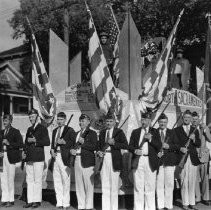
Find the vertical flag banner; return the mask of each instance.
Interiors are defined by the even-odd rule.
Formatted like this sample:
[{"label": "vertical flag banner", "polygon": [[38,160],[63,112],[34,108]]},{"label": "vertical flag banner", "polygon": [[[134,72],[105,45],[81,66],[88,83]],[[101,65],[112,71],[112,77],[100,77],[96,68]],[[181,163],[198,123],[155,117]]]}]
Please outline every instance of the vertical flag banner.
[{"label": "vertical flag banner", "polygon": [[36,41],[35,36],[31,28],[29,20],[27,19],[29,26],[31,30],[31,38],[32,58],[32,76],[33,96],[33,107],[38,110],[40,117],[47,122],[49,122],[52,120],[56,113],[56,100],[53,93],[51,85],[49,81],[41,55]]},{"label": "vertical flag banner", "polygon": [[117,117],[118,119],[119,114],[118,112],[119,108],[120,100],[116,93],[116,90],[111,77],[107,64],[106,60],[104,56],[100,42],[93,20],[91,13],[87,4],[86,3],[87,10],[89,14],[90,18],[89,23],[89,30],[90,34],[89,45],[89,49],[88,53],[91,69],[91,77],[92,89],[96,99],[96,103],[98,106],[101,112],[105,114],[109,111],[112,111]]},{"label": "vertical flag banner", "polygon": [[109,40],[110,44],[114,50],[113,49],[114,62],[113,69],[114,79],[114,83],[117,88],[119,85],[119,81],[118,83],[119,77],[119,38],[120,30],[115,16],[111,5],[108,6],[110,10],[110,14],[108,22],[108,26]]},{"label": "vertical flag banner", "polygon": [[140,101],[140,108],[143,112],[147,110],[147,108],[151,109],[153,111],[157,110],[159,106],[162,102],[167,92],[168,69],[169,63],[169,59],[171,55],[172,48],[174,44],[176,36],[177,29],[182,15],[184,11],[184,9],[183,9],[180,14],[174,27],[167,41],[166,45],[161,54],[155,66],[155,70],[154,70],[146,81],[144,85],[144,89],[142,95],[139,97]]}]

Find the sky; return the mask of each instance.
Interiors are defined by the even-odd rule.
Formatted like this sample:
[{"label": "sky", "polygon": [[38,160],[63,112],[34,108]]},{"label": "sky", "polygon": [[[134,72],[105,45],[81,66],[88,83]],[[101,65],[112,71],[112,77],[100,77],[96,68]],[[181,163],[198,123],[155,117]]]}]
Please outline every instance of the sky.
[{"label": "sky", "polygon": [[12,38],[13,29],[10,27],[8,22],[6,21],[12,17],[14,11],[19,8],[20,4],[18,0],[0,0],[0,52],[16,47],[22,44],[22,39],[14,40]]}]

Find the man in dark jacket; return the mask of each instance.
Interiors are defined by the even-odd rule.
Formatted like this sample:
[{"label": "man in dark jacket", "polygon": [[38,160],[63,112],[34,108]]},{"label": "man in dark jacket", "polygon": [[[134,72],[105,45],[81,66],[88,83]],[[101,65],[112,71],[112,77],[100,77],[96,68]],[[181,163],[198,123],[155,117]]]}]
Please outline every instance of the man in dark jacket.
[{"label": "man in dark jacket", "polygon": [[159,127],[157,130],[162,143],[162,147],[159,153],[158,152],[159,162],[159,168],[157,176],[156,189],[157,201],[157,205],[158,209],[173,209],[173,199],[174,181],[174,177],[175,167],[178,163],[178,159],[179,147],[177,138],[175,136],[173,131],[167,128],[168,121],[168,117],[163,113],[164,114],[161,114],[158,120]]},{"label": "man in dark jacket", "polygon": [[32,125],[33,126],[29,127],[26,134],[24,150],[22,156],[24,160],[25,158],[26,164],[26,172],[27,194],[27,199],[28,203],[22,207],[26,208],[37,208],[41,205],[42,197],[42,178],[44,167],[45,154],[44,153],[44,146],[48,146],[50,145],[50,141],[47,128],[40,124],[38,120],[39,116],[38,117],[38,112],[36,109],[32,109],[29,113],[29,119]]},{"label": "man in dark jacket", "polygon": [[94,175],[95,156],[94,151],[96,150],[97,144],[97,133],[89,128],[90,124],[90,120],[89,116],[85,114],[81,114],[79,118],[79,125],[81,129],[77,134],[76,137],[76,143],[74,147],[71,151],[72,154],[75,155],[75,164],[74,162],[75,170],[75,176],[76,192],[78,203],[78,209],[93,209],[93,205],[94,185],[94,178],[93,173]]},{"label": "man in dark jacket", "polygon": [[156,178],[156,171],[158,167],[159,158],[158,158],[157,154],[160,149],[162,145],[158,133],[156,129],[150,127],[151,123],[151,113],[143,113],[141,117],[141,121],[142,127],[139,128],[132,131],[129,146],[130,151],[132,154],[132,163],[131,163],[134,174],[134,210],[155,209],[155,200]]},{"label": "man in dark jacket", "polygon": [[119,182],[119,178],[120,172],[123,167],[121,149],[128,149],[128,145],[127,140],[124,133],[121,129],[115,127],[116,123],[114,114],[108,113],[106,117],[106,129],[102,130],[99,135],[99,143],[98,154],[100,157],[104,157],[103,163],[101,171],[102,194],[102,210],[118,210],[118,198]]},{"label": "man in dark jacket", "polygon": [[[196,209],[195,204],[195,189],[196,183],[197,167],[200,163],[197,152],[196,148],[200,147],[201,143],[198,130],[195,130],[191,125],[192,117],[192,113],[188,110],[186,110],[183,115],[183,125],[180,126],[174,129],[175,133],[178,140],[180,153],[179,162],[181,161],[182,157],[186,154],[187,154],[187,158],[185,160],[184,168],[182,169],[181,176],[181,192],[183,208],[184,210],[188,210],[189,208],[194,209]],[[186,145],[189,139],[191,140],[189,146],[187,147]]]},{"label": "man in dark jacket", "polygon": [[70,149],[72,149],[74,145],[75,141],[75,132],[71,127],[65,126],[66,118],[66,114],[63,112],[59,112],[57,115],[57,122],[58,126],[57,128],[53,130],[52,136],[51,153],[52,156],[55,160],[53,170],[53,177],[57,203],[56,206],[59,208],[67,209],[70,205],[70,167]]},{"label": "man in dark jacket", "polygon": [[13,118],[12,116],[8,114],[9,115],[4,115],[3,118],[4,130],[1,131],[0,145],[1,147],[0,158],[3,158],[3,171],[1,175],[1,187],[2,193],[1,200],[2,202],[1,206],[8,207],[13,206],[14,204],[14,187],[15,169],[15,164],[21,161],[21,154],[20,149],[24,148],[23,147],[23,140],[19,130],[11,126]]}]

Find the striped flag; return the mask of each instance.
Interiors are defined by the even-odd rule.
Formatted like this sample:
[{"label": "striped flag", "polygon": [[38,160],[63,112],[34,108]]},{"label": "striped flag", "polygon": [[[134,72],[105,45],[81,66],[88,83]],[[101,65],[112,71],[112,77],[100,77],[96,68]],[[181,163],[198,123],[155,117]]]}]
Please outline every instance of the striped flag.
[{"label": "striped flag", "polygon": [[33,108],[37,109],[39,113],[39,116],[48,123],[52,120],[56,113],[56,100],[53,93],[52,88],[45,69],[44,63],[43,63],[35,37],[35,36],[32,30],[28,18],[27,20],[31,30],[31,38],[32,58],[32,76],[33,96]]},{"label": "striped flag", "polygon": [[89,25],[90,36],[89,43],[89,49],[88,53],[89,59],[91,66],[91,77],[92,89],[96,99],[96,102],[98,106],[102,113],[106,114],[109,111],[113,111],[116,116],[120,113],[118,113],[119,106],[116,105],[121,103],[116,93],[116,90],[111,77],[103,51],[100,42],[93,20],[92,16],[87,4],[86,3],[87,10],[90,16]]},{"label": "striped flag", "polygon": [[156,64],[154,69],[149,76],[144,85],[144,89],[142,94],[139,98],[140,102],[140,108],[142,112],[148,111],[146,110],[149,109],[153,111],[157,110],[159,106],[162,102],[167,92],[168,69],[169,65],[169,58],[171,57],[172,47],[174,45],[177,28],[184,10],[182,10],[172,31],[167,41],[166,45],[161,53],[161,54]]},{"label": "striped flag", "polygon": [[204,73],[200,68],[196,66],[196,72],[197,86],[197,96],[200,98],[202,98],[203,92],[204,76]]},{"label": "striped flag", "polygon": [[110,45],[111,45],[114,50],[113,49],[114,64],[113,68],[114,80],[115,86],[118,87],[119,73],[119,38],[120,30],[115,16],[111,5],[108,6],[110,10],[110,14],[108,22],[109,40]]}]

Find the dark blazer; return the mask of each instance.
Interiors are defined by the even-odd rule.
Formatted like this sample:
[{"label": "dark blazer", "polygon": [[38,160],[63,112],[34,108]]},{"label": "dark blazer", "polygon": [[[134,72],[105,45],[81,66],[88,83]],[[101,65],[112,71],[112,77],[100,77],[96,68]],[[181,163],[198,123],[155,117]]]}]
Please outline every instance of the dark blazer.
[{"label": "dark blazer", "polygon": [[[46,127],[38,123],[34,130],[33,126],[29,127],[26,134],[24,152],[25,150],[26,156],[26,162],[41,162],[45,160],[44,147],[44,146],[48,146],[50,145],[50,141],[48,131]],[[32,137],[33,136],[34,136],[36,140],[36,143],[30,143],[28,142],[28,138]]]},{"label": "dark blazer", "polygon": [[[148,143],[149,161],[150,167],[152,171],[154,171],[158,169],[159,159],[157,155],[160,150],[162,145],[161,141],[160,136],[157,130],[151,127],[149,132],[152,134],[152,138],[151,142]],[[139,128],[134,130],[133,130],[131,134],[129,146],[129,149],[132,154],[132,161],[134,161],[136,159],[137,155],[135,154],[135,150],[138,149],[139,149],[139,141],[142,127]],[[132,168],[135,169],[137,168]]]},{"label": "dark blazer", "polygon": [[[160,165],[169,166],[174,166],[178,165],[179,153],[179,146],[178,139],[177,139],[175,134],[173,130],[167,129],[166,132],[166,134],[164,142],[168,144],[169,144],[169,149],[164,149],[164,154],[160,160]],[[159,135],[160,137],[160,132],[158,127],[158,129]]]},{"label": "dark blazer", "polygon": [[[57,145],[60,146],[61,154],[63,162],[65,166],[69,166],[70,160],[70,149],[72,149],[75,143],[75,138],[76,134],[73,128],[66,126],[65,126],[61,135],[66,142],[66,143],[67,144]],[[54,145],[55,140],[58,127],[57,128],[53,130],[52,136],[52,140],[51,149],[57,150],[56,149]]]},{"label": "dark blazer", "polygon": [[[195,142],[194,144],[192,140],[190,143],[190,145],[188,149],[188,153],[190,154],[190,157],[192,164],[196,166],[200,164],[200,163],[197,152],[196,148],[198,147],[199,148],[201,144],[200,138],[199,137],[199,133],[197,129],[195,132]],[[176,136],[178,140],[179,146],[179,151],[181,147],[185,147],[186,142],[187,144],[188,138],[188,137],[186,133],[183,128],[183,126],[180,126],[174,129],[174,131]],[[179,154],[178,163],[180,162],[183,156],[183,153],[180,152]],[[192,133],[194,129],[195,128],[191,126],[190,129],[190,133]]]},{"label": "dark blazer", "polygon": [[[83,132],[85,133],[84,142],[81,146],[81,164],[83,168],[87,168],[95,165],[95,154],[94,152],[97,148],[97,133],[94,131],[88,128]],[[78,131],[77,134],[79,133]],[[76,136],[77,138],[77,135]]]},{"label": "dark blazer", "polygon": [[[114,128],[112,137],[114,138],[115,143],[114,145],[110,145],[111,149],[112,161],[113,165],[113,169],[114,171],[118,171],[122,170],[123,166],[122,159],[121,149],[128,149],[128,143],[126,137],[124,133],[121,129],[117,128]],[[104,146],[106,145],[105,141],[106,129],[105,129],[101,131],[99,135],[98,150],[101,151],[102,151]]]},{"label": "dark blazer", "polygon": [[6,146],[7,152],[8,160],[10,164],[14,164],[21,161],[21,155],[22,151],[19,149],[23,148],[23,139],[21,134],[19,130],[13,127],[10,127],[9,132],[4,137],[4,131],[6,130],[2,130],[1,133],[2,138],[1,139],[0,141],[1,149],[2,152],[3,146],[2,142],[3,138],[5,138],[9,141],[9,145]]}]

